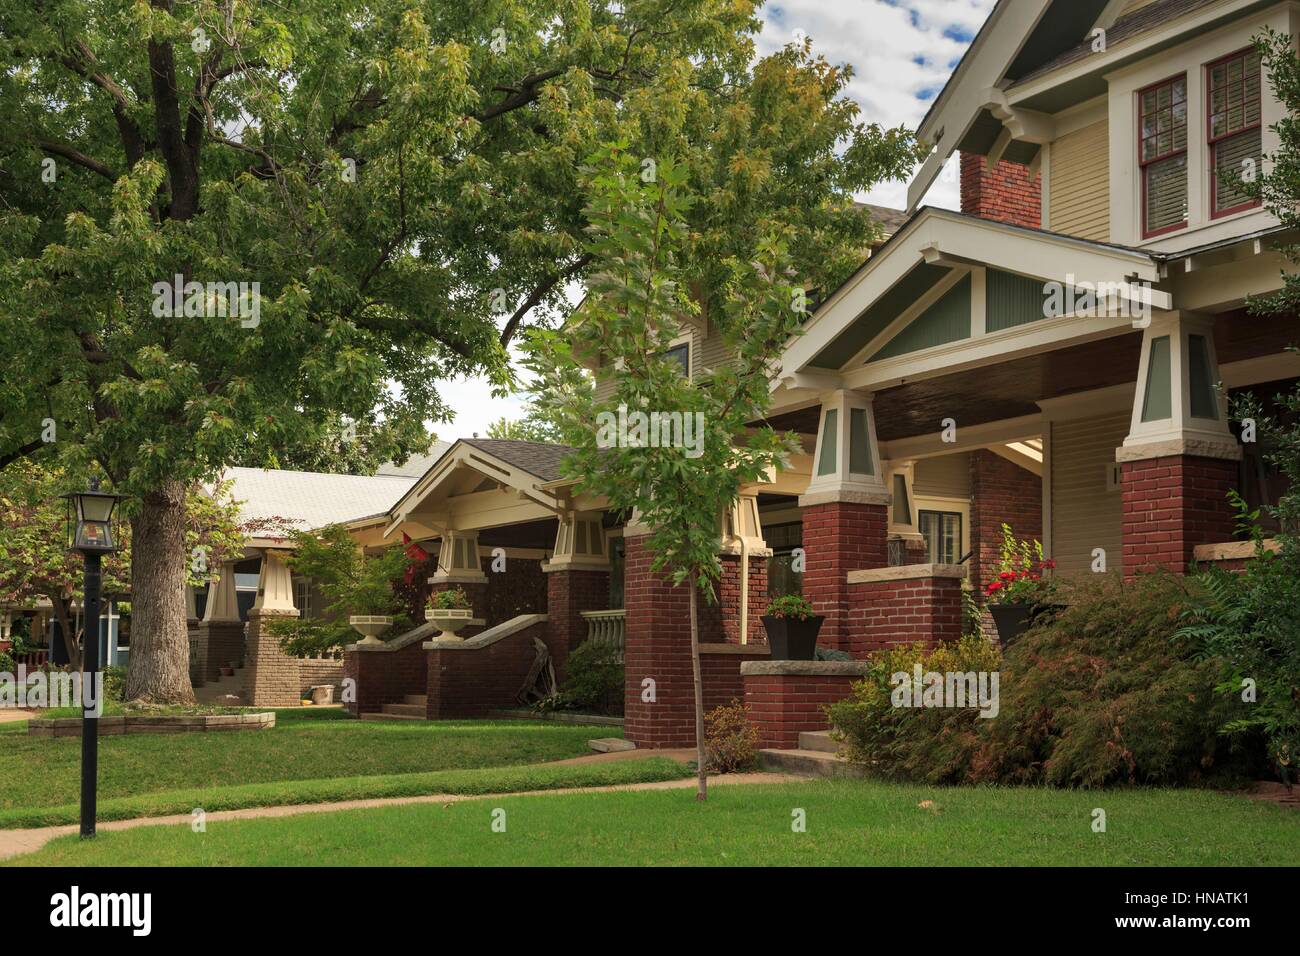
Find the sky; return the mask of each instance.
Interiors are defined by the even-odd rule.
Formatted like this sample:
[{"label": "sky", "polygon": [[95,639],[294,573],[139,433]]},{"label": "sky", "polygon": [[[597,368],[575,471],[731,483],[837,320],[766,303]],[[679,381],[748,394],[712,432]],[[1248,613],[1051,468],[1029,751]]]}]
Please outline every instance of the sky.
[{"label": "sky", "polygon": [[[915,129],[992,8],[994,0],[769,0],[760,13],[764,23],[758,50],[763,55],[805,35],[812,39],[813,49],[833,63],[849,63],[856,72],[846,92],[862,107],[862,118],[889,127],[901,124]],[[487,426],[498,419],[522,417],[520,398],[493,399],[488,384],[482,379],[460,379],[439,386],[446,403],[457,412],[455,421],[434,426],[439,438],[446,441],[486,434]],[[950,169],[931,189],[924,201],[931,205],[957,209],[959,203],[957,179]],[[857,199],[896,208],[906,206],[906,181],[882,184]]]}]

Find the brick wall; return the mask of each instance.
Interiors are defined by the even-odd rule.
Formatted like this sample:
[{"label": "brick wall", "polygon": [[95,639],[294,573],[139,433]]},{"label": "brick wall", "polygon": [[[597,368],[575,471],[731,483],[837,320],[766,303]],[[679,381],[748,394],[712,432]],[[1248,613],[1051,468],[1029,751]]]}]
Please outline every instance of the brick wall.
[{"label": "brick wall", "polygon": [[547,613],[548,587],[547,575],[541,570],[541,560],[507,557],[503,571],[492,571],[492,558],[483,558],[482,567],[488,579],[484,601],[484,615],[488,628],[520,615],[534,613]]},{"label": "brick wall", "polygon": [[548,616],[548,641],[553,657],[558,681],[562,683],[565,675],[568,653],[586,638],[587,624],[580,614],[585,611],[607,610],[609,601],[609,572],[590,569],[552,570],[545,575],[547,590],[545,612]]},{"label": "brick wall", "polygon": [[[701,601],[700,610],[701,641],[706,642],[723,642],[740,644],[740,555],[724,554],[720,556],[721,571],[717,589],[717,603],[710,606]],[[767,558],[750,555],[749,572],[748,643],[766,643],[766,633],[761,618],[768,602],[767,587]]]},{"label": "brick wall", "polygon": [[1042,541],[1043,532],[1042,511],[1042,478],[989,450],[977,450],[970,455],[971,519],[970,537],[972,553],[969,563],[971,583],[982,598],[985,587],[997,578],[1001,539],[1001,523],[1009,523],[1018,539]]},{"label": "brick wall", "polygon": [[343,676],[354,681],[354,701],[344,701],[345,709],[356,717],[364,713],[381,712],[384,704],[401,701],[405,695],[421,695],[426,693],[427,669],[426,653],[422,646],[422,640],[416,639],[395,650],[359,650],[351,648],[344,652]]},{"label": "brick wall", "polygon": [[850,600],[846,579],[847,571],[883,567],[888,564],[887,525],[886,506],[844,502],[808,505],[802,509],[802,545],[806,553],[806,565],[802,583],[803,596],[812,603],[817,613],[826,616],[818,641],[821,646],[847,650],[847,618]]},{"label": "brick wall", "polygon": [[300,703],[308,687],[327,683],[339,686],[345,674],[344,661],[330,659],[302,659],[288,655],[281,649],[278,638],[263,631],[264,619],[277,616],[295,616],[295,612],[254,611],[249,615],[245,659],[248,671],[245,684],[251,706],[293,706]]},{"label": "brick wall", "polygon": [[[758,728],[761,746],[767,748],[792,749],[798,747],[798,735],[802,732],[824,731],[830,726],[825,712],[828,706],[850,696],[853,682],[861,679],[863,667],[846,666],[841,662],[771,662],[767,665],[746,667],[743,674],[744,698],[750,721]],[[808,672],[772,673],[780,669]]]},{"label": "brick wall", "polygon": [[893,645],[919,642],[929,644],[960,639],[962,624],[962,583],[960,578],[926,576],[906,579],[894,579],[852,584],[848,585],[849,603],[847,645],[843,648],[857,659],[862,659],[872,652]]},{"label": "brick wall", "polygon": [[999,162],[992,171],[988,170],[985,157],[963,152],[960,159],[961,181],[961,212],[975,216],[1035,228],[1041,227],[1041,180],[1037,177],[1031,177],[1025,165],[1004,160]]},{"label": "brick wall", "polygon": [[547,621],[543,620],[483,647],[427,649],[427,717],[431,719],[481,716],[488,710],[518,705],[517,695],[536,657],[535,638],[545,641],[548,636]]},{"label": "brick wall", "polygon": [[1127,576],[1164,567],[1180,575],[1185,572],[1197,545],[1230,541],[1234,532],[1234,520],[1227,501],[1227,493],[1236,487],[1238,467],[1235,461],[1187,456],[1170,456],[1121,463],[1123,510],[1124,571]]}]

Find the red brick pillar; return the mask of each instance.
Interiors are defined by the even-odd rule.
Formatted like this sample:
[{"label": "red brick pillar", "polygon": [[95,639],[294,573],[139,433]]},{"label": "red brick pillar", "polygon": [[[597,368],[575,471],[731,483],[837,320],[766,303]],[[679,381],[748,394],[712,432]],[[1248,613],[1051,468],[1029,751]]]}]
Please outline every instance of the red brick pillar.
[{"label": "red brick pillar", "polygon": [[1237,462],[1225,459],[1175,455],[1121,463],[1123,510],[1123,567],[1125,575],[1165,568],[1177,574],[1185,573],[1197,545],[1225,542],[1233,538],[1234,519],[1226,496],[1237,484]]},{"label": "red brick pillar", "polygon": [[981,449],[970,454],[971,505],[970,510],[971,527],[970,532],[972,555],[969,563],[971,583],[977,594],[983,596],[985,587],[998,577],[1002,538],[1001,524],[1009,523],[1017,540],[1043,540],[1042,504],[1043,478],[990,451]]},{"label": "red brick pillar", "polygon": [[766,643],[766,634],[761,618],[767,606],[767,560],[770,552],[765,551],[758,555],[751,554],[748,558],[749,565],[747,578],[748,594],[747,623],[747,641],[741,641],[741,557],[737,554],[724,554],[720,556],[721,570],[718,592],[719,639],[728,643]]},{"label": "red brick pillar", "polygon": [[651,556],[645,535],[625,536],[625,598],[626,616],[624,737],[642,748],[690,747],[694,745],[694,692],[690,646],[689,598],[686,586],[675,587],[665,577],[650,570]]},{"label": "red brick pillar", "polygon": [[802,592],[812,603],[816,612],[826,617],[818,638],[819,645],[848,651],[847,617],[849,605],[848,571],[885,567],[888,563],[887,522],[887,505],[844,501],[835,501],[802,507],[802,542],[806,563],[803,575]]},{"label": "red brick pillar", "polygon": [[587,637],[587,623],[582,616],[583,612],[609,609],[609,572],[605,570],[570,567],[546,568],[547,583],[548,642],[558,681],[563,682],[569,652]]}]

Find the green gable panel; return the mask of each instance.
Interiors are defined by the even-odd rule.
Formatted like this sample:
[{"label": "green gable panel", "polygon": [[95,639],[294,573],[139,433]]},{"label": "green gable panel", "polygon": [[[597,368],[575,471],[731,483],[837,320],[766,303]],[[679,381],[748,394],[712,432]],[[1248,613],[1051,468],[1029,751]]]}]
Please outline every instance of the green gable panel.
[{"label": "green gable panel", "polygon": [[893,337],[886,345],[875,353],[869,361],[873,362],[968,338],[971,334],[971,278],[967,274],[951,289]]},{"label": "green gable panel", "polygon": [[833,339],[809,364],[816,368],[836,370],[842,367],[911,305],[950,271],[947,267],[920,263],[909,272]]},{"label": "green gable panel", "polygon": [[1045,299],[1044,283],[1040,280],[1000,271],[989,269],[986,274],[986,300],[987,332],[994,332],[1033,322],[1042,319]]}]

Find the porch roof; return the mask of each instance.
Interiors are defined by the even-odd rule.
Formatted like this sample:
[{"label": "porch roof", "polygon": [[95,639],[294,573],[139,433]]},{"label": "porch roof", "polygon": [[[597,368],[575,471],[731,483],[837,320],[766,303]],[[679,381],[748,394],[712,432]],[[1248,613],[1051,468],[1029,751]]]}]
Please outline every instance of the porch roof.
[{"label": "porch roof", "polygon": [[1066,314],[1044,317],[1043,304],[1047,285],[1105,287],[1134,306],[1172,308],[1172,296],[1155,286],[1162,278],[1162,261],[1147,251],[989,220],[928,206],[920,210],[823,303],[781,355],[777,412],[816,392],[845,387],[878,390],[909,380],[1132,331],[1130,320],[1125,316],[1089,317]]},{"label": "porch roof", "polygon": [[405,491],[387,512],[383,538],[388,538],[400,530],[418,540],[441,536],[447,529],[469,531],[550,519],[572,506],[554,487],[560,475],[560,462],[573,450],[566,446],[524,441],[480,439],[462,439],[455,442],[432,469]]}]

